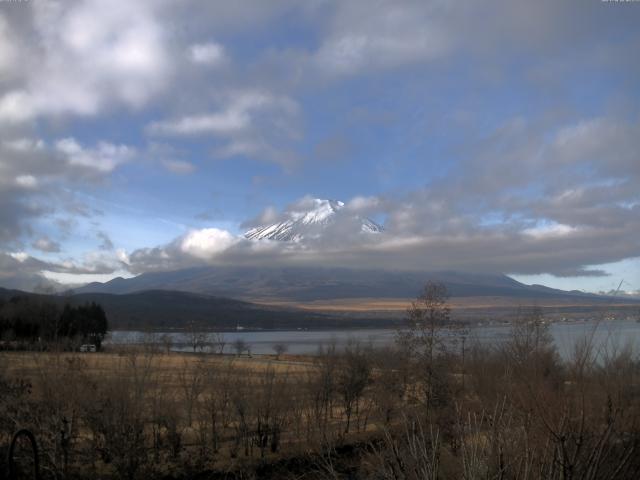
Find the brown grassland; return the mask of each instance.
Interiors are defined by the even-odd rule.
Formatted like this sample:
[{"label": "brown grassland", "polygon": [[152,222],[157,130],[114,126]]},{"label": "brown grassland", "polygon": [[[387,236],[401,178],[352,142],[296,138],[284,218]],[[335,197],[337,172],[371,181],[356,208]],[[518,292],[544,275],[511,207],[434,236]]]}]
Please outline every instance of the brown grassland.
[{"label": "brown grassland", "polygon": [[[329,344],[312,357],[215,355],[168,353],[161,345],[99,353],[56,352],[53,344],[47,352],[2,352],[0,356],[0,456],[4,458],[13,432],[24,427],[33,432],[39,444],[41,478],[71,479],[82,478],[312,478],[433,479],[640,479],[640,363],[634,346],[595,345],[591,336],[578,343],[570,359],[560,360],[545,323],[537,311],[522,317],[504,343],[490,347],[470,344],[464,330],[447,328],[448,306],[437,289],[426,292],[409,310],[407,325],[396,345],[383,351],[352,342],[341,352]],[[16,468],[28,473],[33,467],[27,445],[20,443],[14,455]]]}]

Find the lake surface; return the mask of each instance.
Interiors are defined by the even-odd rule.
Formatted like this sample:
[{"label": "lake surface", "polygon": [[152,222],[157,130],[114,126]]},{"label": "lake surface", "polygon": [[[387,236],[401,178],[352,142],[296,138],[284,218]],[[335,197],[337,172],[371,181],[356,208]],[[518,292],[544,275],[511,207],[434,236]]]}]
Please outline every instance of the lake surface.
[{"label": "lake surface", "polygon": [[[315,354],[320,346],[335,342],[338,348],[343,348],[349,341],[358,341],[378,347],[392,345],[396,337],[396,329],[356,329],[354,330],[332,330],[244,331],[224,332],[225,353],[233,353],[233,342],[240,339],[250,346],[251,352],[257,354],[272,354],[274,344],[281,343],[286,345],[288,354]],[[593,338],[593,345],[601,351],[630,346],[636,354],[640,351],[640,324],[634,319],[552,323],[550,332],[561,356],[568,359],[577,343],[587,338]],[[161,337],[166,334],[171,340],[173,351],[191,351],[190,334],[183,332],[156,332],[152,334],[138,331],[113,331],[106,340],[105,344],[139,344],[162,343]],[[474,326],[469,329],[468,344],[476,341],[482,344],[498,344],[508,339],[511,329],[511,325],[493,325],[489,326]],[[204,337],[212,334],[203,332]],[[212,347],[205,347],[205,352]]]}]

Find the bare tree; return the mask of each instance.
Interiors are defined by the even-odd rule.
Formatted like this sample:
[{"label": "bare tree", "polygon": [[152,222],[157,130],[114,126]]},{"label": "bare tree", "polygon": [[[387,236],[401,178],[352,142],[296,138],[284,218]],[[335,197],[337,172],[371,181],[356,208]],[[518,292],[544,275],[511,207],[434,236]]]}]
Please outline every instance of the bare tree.
[{"label": "bare tree", "polygon": [[306,387],[308,390],[307,394],[311,401],[311,405],[307,412],[309,416],[307,436],[311,439],[313,427],[320,436],[321,443],[326,444],[328,440],[328,434],[329,420],[332,413],[335,393],[337,388],[336,383],[336,379],[338,368],[338,356],[336,350],[336,345],[333,340],[327,347],[320,346],[315,361],[316,371],[308,373]]},{"label": "bare tree", "polygon": [[406,328],[398,332],[398,341],[400,345],[408,350],[417,362],[420,375],[423,376],[425,400],[428,408],[433,403],[436,391],[433,386],[442,379],[436,369],[436,357],[445,351],[444,331],[450,324],[450,307],[448,302],[449,296],[446,286],[442,283],[430,281],[425,286],[423,291],[411,305],[407,312]]},{"label": "bare tree", "polygon": [[526,379],[528,382],[556,374],[559,367],[559,358],[549,328],[549,323],[545,320],[540,308],[534,307],[530,312],[526,313],[519,312],[518,317],[512,327],[509,340],[505,346],[505,353],[521,379]]},{"label": "bare tree", "polygon": [[171,336],[168,334],[163,334],[160,338],[160,340],[163,346],[164,350],[167,355],[170,354],[173,342]]},{"label": "bare tree", "polygon": [[287,422],[290,402],[288,401],[291,397],[288,393],[289,384],[287,374],[277,374],[273,368],[269,367],[260,378],[257,385],[260,394],[255,397],[255,414],[256,418],[255,427],[256,442],[260,450],[260,454],[263,458],[267,447],[274,453],[279,450],[281,434]]},{"label": "bare tree", "polygon": [[210,336],[210,340],[215,353],[222,355],[224,352],[225,347],[227,343],[224,334],[221,332],[213,332]]},{"label": "bare tree", "polygon": [[206,343],[207,335],[199,329],[195,322],[191,321],[188,325],[188,331],[187,331],[189,342],[195,354],[198,349],[202,351]]},{"label": "bare tree", "polygon": [[344,410],[346,418],[345,433],[349,433],[352,414],[355,409],[356,415],[359,407],[359,401],[364,391],[370,380],[371,370],[370,360],[368,356],[361,346],[356,342],[352,342],[346,348],[343,359],[343,363],[338,373],[338,390],[341,396]]},{"label": "bare tree", "polygon": [[99,453],[103,461],[114,465],[119,478],[135,479],[139,472],[147,463],[147,453],[145,445],[145,426],[149,412],[146,406],[147,395],[155,374],[152,368],[152,354],[139,358],[134,355],[129,355],[116,365],[114,375],[105,377],[91,389],[86,389],[90,397],[84,399],[84,415],[85,423],[93,441],[93,450]]},{"label": "bare tree", "polygon": [[372,363],[376,373],[375,382],[373,383],[371,392],[377,410],[386,425],[390,423],[393,416],[401,410],[405,402],[405,396],[409,388],[409,365],[406,350],[397,348],[386,348],[388,349],[375,350],[372,355]]},{"label": "bare tree", "polygon": [[369,461],[371,470],[371,478],[376,478],[384,480],[396,480],[400,479],[411,480],[435,480],[440,478],[440,452],[442,440],[438,430],[432,425],[425,426],[417,419],[405,417],[398,434],[389,430],[384,430],[383,443],[379,446],[373,446]]},{"label": "bare tree", "polygon": [[238,338],[233,344],[234,349],[236,352],[237,356],[241,356],[243,352],[248,351],[249,351],[249,347],[247,343],[241,338]]},{"label": "bare tree", "polygon": [[207,371],[207,375],[205,381],[204,398],[203,407],[205,408],[208,419],[207,423],[211,431],[211,440],[213,453],[217,453],[219,449],[224,430],[228,427],[231,420],[231,398],[234,385],[234,380],[239,375],[231,361],[225,364],[224,368],[212,368]]},{"label": "bare tree", "polygon": [[191,426],[193,422],[193,411],[203,390],[205,371],[205,366],[201,359],[195,365],[185,359],[182,368],[179,372],[178,379],[183,395],[183,399],[187,417],[187,425]]},{"label": "bare tree", "polygon": [[277,343],[273,345],[273,349],[276,354],[276,358],[279,360],[282,354],[283,354],[288,350],[288,346],[286,344],[282,343]]}]

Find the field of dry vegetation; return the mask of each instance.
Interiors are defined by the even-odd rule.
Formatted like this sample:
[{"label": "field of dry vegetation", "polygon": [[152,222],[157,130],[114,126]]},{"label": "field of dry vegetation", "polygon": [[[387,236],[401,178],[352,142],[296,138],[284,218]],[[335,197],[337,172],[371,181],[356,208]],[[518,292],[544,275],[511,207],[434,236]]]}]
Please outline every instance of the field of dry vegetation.
[{"label": "field of dry vegetation", "polygon": [[[376,350],[354,342],[341,352],[327,345],[312,357],[253,357],[167,353],[154,348],[97,354],[0,352],[0,446],[3,460],[13,432],[28,427],[38,440],[41,478],[218,478],[527,479],[640,479],[640,362],[632,348],[601,348],[585,338],[568,361],[560,361],[542,318],[534,312],[515,324],[509,341],[493,348],[468,344],[463,331],[445,333],[448,310],[436,291],[427,292],[409,313],[408,328],[392,349]],[[27,472],[33,467],[26,447],[21,443],[15,453],[17,467]]]}]

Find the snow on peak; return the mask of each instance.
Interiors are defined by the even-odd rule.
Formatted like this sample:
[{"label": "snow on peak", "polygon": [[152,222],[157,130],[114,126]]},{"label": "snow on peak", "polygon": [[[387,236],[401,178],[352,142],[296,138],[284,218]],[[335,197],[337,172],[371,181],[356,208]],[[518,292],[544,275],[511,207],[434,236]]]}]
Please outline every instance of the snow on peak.
[{"label": "snow on peak", "polygon": [[[295,210],[291,210],[285,213],[285,217],[282,221],[269,225],[258,226],[247,231],[244,236],[249,239],[265,239],[287,241],[299,241],[305,238],[318,236],[326,227],[335,223],[338,212],[344,209],[345,205],[343,201],[320,199],[311,199],[305,202]],[[371,220],[343,211],[344,216],[360,225],[360,232],[377,233],[382,231],[383,227]]]}]

